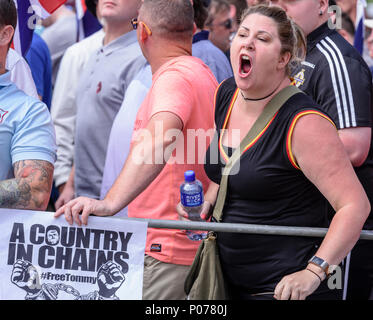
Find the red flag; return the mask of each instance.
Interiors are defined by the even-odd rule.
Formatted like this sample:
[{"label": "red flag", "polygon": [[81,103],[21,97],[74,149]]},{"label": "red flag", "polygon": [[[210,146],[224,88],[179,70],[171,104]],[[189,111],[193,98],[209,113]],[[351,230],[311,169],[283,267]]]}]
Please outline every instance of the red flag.
[{"label": "red flag", "polygon": [[68,0],[39,0],[40,5],[48,12],[51,14],[52,13],[57,9]]}]

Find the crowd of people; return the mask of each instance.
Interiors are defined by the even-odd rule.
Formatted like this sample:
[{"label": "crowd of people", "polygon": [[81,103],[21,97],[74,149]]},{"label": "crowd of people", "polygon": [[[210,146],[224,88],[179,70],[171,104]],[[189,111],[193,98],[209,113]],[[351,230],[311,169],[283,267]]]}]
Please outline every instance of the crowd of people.
[{"label": "crowd of people", "polygon": [[[373,230],[373,189],[372,96],[373,20],[365,19],[366,45],[361,55],[353,46],[355,33],[357,0],[271,0],[86,0],[87,7],[102,27],[78,43],[73,1],[66,2],[34,32],[32,44],[24,59],[10,48],[17,22],[17,12],[13,1],[0,0],[0,144],[1,148],[0,185],[0,208],[55,211],[55,217],[64,216],[69,224],[89,224],[89,215],[176,220],[189,218],[180,203],[180,187],[185,171],[193,169],[205,192],[201,216],[208,220],[217,199],[224,168],[270,102],[291,87],[299,88],[297,93],[288,98],[264,129],[251,143],[245,146],[234,175],[229,175],[222,222],[328,228],[325,238],[218,233],[217,242],[224,275],[232,299],[258,300],[341,299],[373,299],[373,242],[359,240],[361,229]],[[145,249],[143,299],[185,299],[184,282],[200,243],[189,239],[183,230],[155,229],[149,227]],[[332,273],[330,266],[342,266],[345,277],[342,291],[329,288],[326,278]],[[343,13],[331,10],[337,4]]]}]

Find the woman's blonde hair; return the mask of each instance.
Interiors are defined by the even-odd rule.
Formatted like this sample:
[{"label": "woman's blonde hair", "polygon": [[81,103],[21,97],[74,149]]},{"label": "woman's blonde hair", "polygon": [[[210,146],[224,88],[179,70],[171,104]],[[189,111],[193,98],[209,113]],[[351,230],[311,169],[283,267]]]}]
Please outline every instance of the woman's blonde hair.
[{"label": "woman's blonde hair", "polygon": [[292,72],[305,58],[307,46],[305,37],[303,32],[297,24],[293,20],[289,18],[284,10],[277,6],[259,5],[250,7],[242,13],[241,24],[250,14],[259,14],[272,19],[277,25],[279,37],[282,47],[281,54],[288,52],[292,55],[286,69],[287,75],[290,76]]}]

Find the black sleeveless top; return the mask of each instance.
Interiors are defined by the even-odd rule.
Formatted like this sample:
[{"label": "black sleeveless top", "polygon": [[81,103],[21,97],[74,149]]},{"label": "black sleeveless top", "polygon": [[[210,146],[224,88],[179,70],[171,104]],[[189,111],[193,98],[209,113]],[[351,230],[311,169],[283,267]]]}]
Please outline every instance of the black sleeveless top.
[{"label": "black sleeveless top", "polygon": [[[222,222],[285,226],[318,227],[327,227],[326,212],[326,201],[319,191],[303,174],[292,157],[291,148],[291,134],[296,122],[302,116],[312,112],[328,118],[309,97],[302,93],[297,93],[285,103],[252,145],[247,146],[246,150],[232,170],[238,173],[229,176]],[[322,238],[218,233],[218,246],[224,272],[228,281],[234,285],[246,288],[254,293],[272,291],[284,275],[306,268],[307,262],[316,251]],[[215,113],[216,134],[206,154],[205,171],[211,180],[219,184],[227,156],[231,156],[233,150],[222,145],[220,141],[221,131],[225,126],[238,93],[234,78],[230,78],[221,84],[216,94]]]}]

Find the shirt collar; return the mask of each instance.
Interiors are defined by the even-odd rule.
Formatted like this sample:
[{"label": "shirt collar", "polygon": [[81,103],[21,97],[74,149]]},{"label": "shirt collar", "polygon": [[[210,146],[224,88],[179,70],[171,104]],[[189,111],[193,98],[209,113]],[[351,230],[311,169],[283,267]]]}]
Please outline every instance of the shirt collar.
[{"label": "shirt collar", "polygon": [[110,54],[114,51],[128,46],[136,42],[137,42],[137,34],[135,30],[133,30],[121,36],[108,44],[103,46],[100,50],[100,51],[106,55],[106,56]]},{"label": "shirt collar", "polygon": [[0,87],[4,87],[9,86],[13,84],[11,80],[11,75],[10,71],[7,71],[7,72],[1,75],[0,76]]},{"label": "shirt collar", "polygon": [[203,30],[197,33],[193,36],[193,42],[191,43],[195,43],[203,40],[208,40],[209,35],[209,31]]},{"label": "shirt collar", "polygon": [[323,39],[335,31],[334,29],[329,28],[328,23],[326,22],[310,33],[307,37],[307,49],[308,51],[312,49],[314,47]]}]

